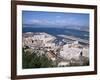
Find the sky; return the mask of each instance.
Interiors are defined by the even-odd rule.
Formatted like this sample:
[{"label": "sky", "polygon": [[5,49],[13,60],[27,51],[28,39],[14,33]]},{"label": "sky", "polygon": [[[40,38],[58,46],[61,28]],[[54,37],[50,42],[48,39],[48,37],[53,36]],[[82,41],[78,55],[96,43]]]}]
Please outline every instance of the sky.
[{"label": "sky", "polygon": [[[56,27],[60,27],[75,26],[84,26],[82,27],[86,26],[84,27],[89,27],[89,14],[85,13],[70,13],[64,12],[66,13],[62,12],[50,12],[36,11],[22,11],[22,23],[25,24],[38,25],[36,26],[40,25],[38,26],[44,26],[49,27],[47,26]],[[35,27],[34,25],[33,27]]]}]

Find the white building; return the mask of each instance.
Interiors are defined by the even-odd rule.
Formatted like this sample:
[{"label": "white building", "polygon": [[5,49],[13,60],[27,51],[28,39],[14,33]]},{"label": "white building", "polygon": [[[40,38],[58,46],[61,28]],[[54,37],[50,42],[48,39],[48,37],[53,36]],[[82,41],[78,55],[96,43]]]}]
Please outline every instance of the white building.
[{"label": "white building", "polygon": [[80,55],[80,53],[82,50],[78,48],[74,47],[70,44],[65,44],[60,52],[60,56],[67,60],[69,60],[73,58],[78,60]]},{"label": "white building", "polygon": [[[69,44],[65,44],[60,52],[60,56],[67,60],[69,60],[73,58],[77,60],[78,60],[80,55],[87,57],[89,57],[89,48],[85,48],[81,49],[82,48],[76,47],[79,45],[77,41],[73,42],[75,43]],[[79,53],[83,52],[82,53],[82,54]]]},{"label": "white building", "polygon": [[[55,37],[46,33],[34,33],[36,34],[30,33],[26,33],[30,35],[28,35],[29,37],[23,37],[23,47],[24,45],[31,46],[37,46],[50,47],[54,48],[55,47],[55,43],[52,43],[52,41],[56,39]],[[33,34],[33,36],[31,38],[30,36],[31,35]]]},{"label": "white building", "polygon": [[31,38],[34,40],[41,40],[45,43],[51,40],[54,40],[56,38],[46,33],[39,33],[35,35]]},{"label": "white building", "polygon": [[83,56],[88,57],[89,57],[89,48],[84,48],[82,49],[83,55]]},{"label": "white building", "polygon": [[63,62],[58,63],[58,67],[63,67],[71,65],[70,64],[70,62],[65,62],[61,61]]}]

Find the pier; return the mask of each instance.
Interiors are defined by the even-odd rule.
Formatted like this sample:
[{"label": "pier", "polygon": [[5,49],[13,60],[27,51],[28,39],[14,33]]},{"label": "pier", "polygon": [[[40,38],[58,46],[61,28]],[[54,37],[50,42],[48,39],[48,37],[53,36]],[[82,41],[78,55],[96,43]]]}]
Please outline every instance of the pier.
[{"label": "pier", "polygon": [[82,43],[89,44],[89,41],[88,40],[84,40],[84,39],[77,38],[73,36],[62,35],[58,35],[58,36],[68,39],[77,41]]}]

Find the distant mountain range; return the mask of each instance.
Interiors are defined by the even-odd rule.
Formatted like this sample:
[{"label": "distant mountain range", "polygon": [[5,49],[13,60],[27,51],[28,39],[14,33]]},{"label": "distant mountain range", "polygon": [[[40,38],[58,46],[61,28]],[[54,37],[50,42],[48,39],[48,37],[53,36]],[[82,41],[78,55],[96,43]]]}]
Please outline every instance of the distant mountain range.
[{"label": "distant mountain range", "polygon": [[89,27],[85,26],[68,26],[63,28],[72,29],[83,31],[89,32]]}]

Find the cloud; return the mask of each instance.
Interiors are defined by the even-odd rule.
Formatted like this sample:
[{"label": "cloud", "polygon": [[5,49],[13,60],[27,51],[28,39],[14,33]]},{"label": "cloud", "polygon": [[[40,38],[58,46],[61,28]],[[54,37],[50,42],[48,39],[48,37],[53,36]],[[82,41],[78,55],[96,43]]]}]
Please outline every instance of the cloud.
[{"label": "cloud", "polygon": [[61,16],[56,16],[56,18],[61,18]]},{"label": "cloud", "polygon": [[29,23],[34,24],[42,24],[42,21],[34,19],[33,19],[29,21],[31,22]]},{"label": "cloud", "polygon": [[72,17],[64,19],[59,17],[62,17],[60,16],[55,16],[58,18],[61,18],[59,19],[54,18],[56,19],[47,20],[49,19],[40,19],[42,20],[38,19],[34,19],[30,20],[30,24],[44,25],[53,25],[56,26],[54,25],[61,26],[66,26],[73,25],[77,26],[81,25],[80,21],[79,21],[75,18]]},{"label": "cloud", "polygon": [[54,21],[48,20],[44,20],[32,19],[31,21],[30,19],[30,24],[34,24],[43,25],[54,25],[56,23]]}]

